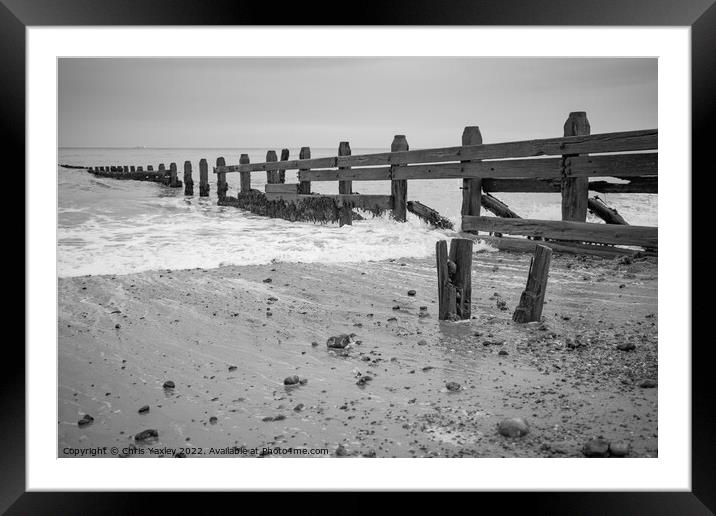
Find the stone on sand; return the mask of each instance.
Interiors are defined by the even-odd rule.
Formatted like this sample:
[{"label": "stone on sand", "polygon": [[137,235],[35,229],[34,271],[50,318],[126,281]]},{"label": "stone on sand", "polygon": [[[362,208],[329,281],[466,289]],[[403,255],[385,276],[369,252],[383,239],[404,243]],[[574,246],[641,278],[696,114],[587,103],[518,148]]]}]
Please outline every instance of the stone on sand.
[{"label": "stone on sand", "polygon": [[515,418],[508,418],[504,419],[498,423],[497,428],[500,435],[513,438],[517,437],[521,437],[529,433],[529,426],[525,419],[519,417]]}]

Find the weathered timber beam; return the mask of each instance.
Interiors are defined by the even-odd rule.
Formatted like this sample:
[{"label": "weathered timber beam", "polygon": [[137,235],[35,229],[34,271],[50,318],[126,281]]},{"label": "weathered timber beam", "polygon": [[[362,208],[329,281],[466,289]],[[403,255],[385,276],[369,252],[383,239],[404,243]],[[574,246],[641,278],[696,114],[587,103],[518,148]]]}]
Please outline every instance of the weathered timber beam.
[{"label": "weathered timber beam", "polygon": [[464,216],[462,220],[462,231],[476,231],[495,232],[516,235],[522,235],[555,239],[619,245],[631,245],[652,248],[658,247],[658,227],[629,226],[568,221],[549,221],[530,219],[511,219],[496,217],[486,217]]},{"label": "weathered timber beam", "polygon": [[604,245],[600,245],[577,243],[573,243],[546,241],[538,241],[521,238],[489,236],[480,235],[477,239],[484,241],[502,251],[515,252],[534,252],[537,245],[543,245],[549,247],[556,252],[570,254],[586,254],[611,259],[622,256],[636,254],[638,251]]},{"label": "weathered timber beam", "polygon": [[[392,208],[392,196],[386,195],[364,195],[360,194],[342,195],[321,195],[319,197],[331,198],[337,201],[341,201],[351,203],[356,208],[371,209],[376,208],[387,210]],[[281,200],[287,202],[298,202],[311,199],[316,199],[319,195],[310,195],[272,192],[273,193],[266,193],[267,200]]]},{"label": "weathered timber beam", "polygon": [[292,160],[280,162],[268,162],[245,165],[230,165],[216,171],[219,172],[262,171],[273,170],[334,168],[347,166],[360,167],[384,165],[401,165],[411,163],[437,163],[449,161],[499,159],[538,156],[640,151],[658,149],[658,131],[654,129],[645,130],[597,134],[593,135],[529,140],[523,141],[426,149],[347,156]]},{"label": "weathered timber beam", "polygon": [[617,210],[608,206],[597,196],[588,199],[588,208],[590,212],[598,216],[608,224],[617,224],[626,225],[628,224],[624,218],[617,212]]},{"label": "weathered timber beam", "polygon": [[407,201],[407,210],[433,226],[440,229],[453,229],[454,225],[450,220],[442,216],[435,210],[417,201]]},{"label": "weathered timber beam", "polygon": [[494,197],[489,194],[482,194],[481,199],[481,204],[488,210],[496,215],[500,217],[511,218],[521,218],[505,204],[498,199]]}]

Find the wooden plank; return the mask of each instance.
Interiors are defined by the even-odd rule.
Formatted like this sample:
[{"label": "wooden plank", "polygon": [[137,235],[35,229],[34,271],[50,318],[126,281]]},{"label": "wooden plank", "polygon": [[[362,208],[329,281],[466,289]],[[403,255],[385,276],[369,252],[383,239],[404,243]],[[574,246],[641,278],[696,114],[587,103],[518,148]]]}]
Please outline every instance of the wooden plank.
[{"label": "wooden plank", "polygon": [[[266,183],[271,184],[275,183],[279,183],[279,170],[270,170],[266,172]],[[278,159],[276,152],[273,150],[268,150],[266,156],[266,162],[276,162]]]},{"label": "wooden plank", "polygon": [[[240,193],[246,193],[250,192],[251,188],[251,176],[249,172],[240,172]],[[250,163],[250,159],[248,154],[241,154],[239,162],[244,165]]]},{"label": "wooden plank", "polygon": [[446,320],[449,310],[449,292],[447,287],[450,283],[449,279],[448,264],[448,258],[447,241],[441,240],[436,243],[436,260],[438,291],[438,320]]},{"label": "wooden plank", "polygon": [[491,232],[566,240],[619,245],[630,245],[654,248],[658,247],[658,227],[611,225],[569,221],[548,221],[542,220],[509,218],[465,216],[462,222],[462,230],[469,230]]},{"label": "wooden plank", "polygon": [[623,217],[614,208],[607,206],[597,195],[593,198],[588,199],[588,208],[590,212],[598,216],[608,224],[619,224],[626,225],[627,223]]},{"label": "wooden plank", "polygon": [[[588,199],[588,178],[584,177],[576,177],[572,176],[569,164],[572,153],[565,153],[563,157],[564,176],[562,180],[561,190],[562,220],[582,222],[586,222]],[[571,112],[564,125],[564,137],[590,135],[590,125],[585,112]]]},{"label": "wooden plank", "polygon": [[542,245],[550,247],[555,252],[569,254],[588,255],[599,256],[604,258],[611,259],[623,256],[629,256],[633,255],[638,251],[628,249],[603,245],[576,243],[545,241],[544,240],[538,241],[514,237],[503,237],[479,235],[478,239],[486,242],[501,251],[514,252],[534,252],[537,245]]},{"label": "wooden plank", "polygon": [[184,162],[184,174],[183,178],[185,189],[184,194],[187,196],[193,196],[194,194],[193,186],[194,184],[192,176],[192,163],[188,160]]},{"label": "wooden plank", "polygon": [[206,159],[202,158],[199,163],[200,177],[200,197],[205,197],[209,196],[210,188],[208,177],[208,164]]},{"label": "wooden plank", "polygon": [[[346,225],[352,225],[352,207],[350,203],[343,203],[339,211],[339,227]],[[339,194],[352,194],[352,182],[349,180],[341,180],[338,184],[338,188]],[[338,156],[351,156],[351,151],[349,142],[339,142]],[[345,170],[350,169],[350,167],[340,167],[339,170]]]},{"label": "wooden plank", "polygon": [[481,195],[481,204],[488,210],[499,217],[512,218],[521,218],[505,204],[498,199],[486,193]]},{"label": "wooden plank", "polygon": [[456,291],[456,314],[461,320],[470,319],[471,315],[471,290],[472,262],[473,240],[462,238],[455,238],[450,241],[449,259],[455,264],[455,272],[452,278],[452,282]]},{"label": "wooden plank", "polygon": [[298,189],[299,185],[297,183],[287,184],[265,184],[265,193],[287,193],[298,194]]},{"label": "wooden plank", "polygon": [[[289,149],[284,148],[283,150],[282,148],[280,160],[283,161],[287,161],[289,158],[289,153],[290,153]],[[285,183],[285,169],[279,169],[278,173],[279,175],[279,183]]]},{"label": "wooden plank", "polygon": [[[304,194],[310,194],[311,190],[311,185],[310,181],[304,180],[300,180],[299,185],[299,193]],[[302,147],[299,154],[300,161],[310,161],[311,153],[310,147]],[[309,167],[299,169],[299,174],[303,171],[308,171]],[[286,169],[285,165],[283,168]]]},{"label": "wooden plank", "polygon": [[[352,203],[354,207],[366,209],[378,208],[384,210],[392,209],[392,196],[386,195],[367,195],[359,194],[339,195],[322,195],[319,197],[324,197],[331,198],[337,201]],[[271,192],[272,193],[265,193],[267,200],[282,200],[288,202],[298,202],[309,199],[316,199],[318,195],[293,194],[289,193]]]},{"label": "wooden plank", "polygon": [[522,294],[518,305],[513,315],[513,321],[519,323],[525,323],[529,322],[540,321],[542,313],[548,278],[550,263],[551,263],[552,249],[543,245],[537,245],[530,265],[526,287]]},{"label": "wooden plank", "polygon": [[616,183],[604,181],[590,181],[589,186],[590,191],[602,193],[645,193],[654,194],[658,193],[658,181],[656,177],[640,177],[638,178],[623,178],[628,179],[629,183]]},{"label": "wooden plank", "polygon": [[245,166],[235,165],[226,167],[222,172],[253,171],[265,171],[280,168],[285,169],[333,168],[343,166],[362,167],[384,165],[399,165],[413,163],[435,163],[465,160],[479,160],[595,153],[609,153],[654,150],[658,149],[658,129],[648,129],[644,130],[606,133],[592,135],[541,139],[478,145],[426,149],[324,158],[291,160],[279,163],[258,163]]},{"label": "wooden plank", "polygon": [[[482,179],[478,178],[464,178],[462,182],[462,198],[461,215],[472,215],[479,216],[481,205]],[[478,145],[482,144],[482,137],[479,127],[475,126],[469,126],[464,128],[462,136],[462,145]],[[460,163],[466,165],[470,165],[470,162],[464,161]],[[473,162],[473,165],[478,164]]]},{"label": "wooden plank", "polygon": [[565,165],[569,171],[568,175],[575,177],[617,177],[658,176],[658,153],[639,153],[637,154],[624,154],[589,156],[578,156],[567,158]]},{"label": "wooden plank", "polygon": [[483,191],[488,193],[501,192],[524,193],[522,192],[545,193],[549,193],[553,192],[558,193],[561,191],[561,181],[558,179],[483,179]]},{"label": "wooden plank", "polygon": [[[395,221],[404,222],[407,220],[407,180],[391,180],[391,194],[393,201],[392,214]],[[395,135],[391,145],[391,152],[404,152],[409,150],[409,146],[405,135]],[[395,170],[391,166],[391,177],[394,177]]]},{"label": "wooden plank", "polygon": [[[226,181],[226,174],[222,172],[217,172],[217,195],[219,200],[224,199],[228,190],[228,184]],[[224,157],[218,157],[216,161],[216,168],[220,170],[225,165],[225,161]],[[162,170],[164,164],[160,164],[160,170]]]},{"label": "wooden plank", "polygon": [[298,176],[300,181],[364,181],[387,180],[391,179],[391,167],[376,167],[374,168],[354,168],[331,170],[313,170],[299,171]]},{"label": "wooden plank", "polygon": [[450,220],[442,216],[435,210],[417,201],[407,201],[407,210],[433,226],[440,229],[453,229],[454,225]]}]

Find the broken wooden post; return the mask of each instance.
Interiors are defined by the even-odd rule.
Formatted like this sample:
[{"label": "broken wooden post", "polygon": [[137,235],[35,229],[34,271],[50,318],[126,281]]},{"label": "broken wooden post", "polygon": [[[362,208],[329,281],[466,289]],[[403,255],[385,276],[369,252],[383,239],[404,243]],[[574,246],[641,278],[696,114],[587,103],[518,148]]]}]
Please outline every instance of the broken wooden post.
[{"label": "broken wooden post", "polygon": [[[462,201],[461,216],[472,215],[480,215],[482,180],[481,178],[464,178],[462,188],[463,197]],[[482,138],[480,130],[478,126],[468,126],[464,128],[462,136],[462,145],[478,145],[482,144]],[[461,161],[461,163],[468,163],[471,161]]]},{"label": "broken wooden post", "polygon": [[[396,221],[405,222],[407,217],[407,180],[391,180],[391,194],[393,198],[393,217]],[[405,135],[395,135],[391,147],[391,152],[409,151],[409,146]],[[396,166],[391,164],[390,174],[392,178]]]},{"label": "broken wooden post", "polygon": [[438,283],[438,299],[439,303],[438,316],[439,320],[452,320],[469,319],[471,315],[471,282],[473,241],[469,239],[452,239],[448,254],[447,242],[443,240],[436,242],[436,252]]},{"label": "broken wooden post", "polygon": [[[251,171],[240,171],[240,193],[246,193],[250,192],[251,188]],[[241,154],[239,161],[239,165],[249,165],[250,161],[248,154]]]},{"label": "broken wooden post", "polygon": [[124,173],[128,173],[129,171],[129,166],[123,166],[123,171]]},{"label": "broken wooden post", "polygon": [[[281,154],[280,160],[283,161],[287,161],[289,158],[289,149],[282,149]],[[282,184],[286,183],[285,182],[285,170],[279,170],[278,173],[278,182]]]},{"label": "broken wooden post", "polygon": [[488,210],[497,216],[507,218],[521,218],[505,204],[498,199],[488,193],[483,193],[481,197],[481,204]]},{"label": "broken wooden post", "polygon": [[137,168],[137,172],[141,172],[143,171],[143,167],[142,166],[138,166]]},{"label": "broken wooden post", "polygon": [[178,180],[177,173],[177,166],[175,162],[171,162],[173,163],[170,163],[170,171],[169,186],[171,187],[175,187],[178,185],[177,180]]},{"label": "broken wooden post", "polygon": [[[219,200],[223,200],[225,197],[228,190],[228,185],[226,181],[226,172],[217,172],[217,195]],[[218,157],[216,160],[216,168],[225,166],[225,161],[224,157]]]},{"label": "broken wooden post", "polygon": [[[274,184],[279,183],[279,174],[278,170],[267,170],[266,175],[268,184]],[[278,160],[276,152],[273,150],[268,150],[266,156],[266,162],[275,162]]]},{"label": "broken wooden post", "polygon": [[[147,171],[153,171],[153,165],[148,165],[147,167]],[[134,168],[135,167],[132,167],[132,171]]]},{"label": "broken wooden post", "polygon": [[[298,192],[300,194],[311,194],[311,181],[299,181]],[[299,160],[307,159],[311,159],[311,154],[310,147],[302,147],[299,154]],[[304,169],[300,169],[298,173],[310,170],[310,168],[306,168]]]},{"label": "broken wooden post", "polygon": [[208,177],[208,164],[206,159],[202,158],[199,163],[200,179],[200,197],[205,197],[209,196],[210,188]]},{"label": "broken wooden post", "polygon": [[[571,177],[571,157],[577,156],[573,154],[571,155],[563,155],[562,164],[562,180],[561,184],[562,206],[562,220],[569,221],[586,222],[587,211],[588,207],[588,196],[589,182],[588,177]],[[590,134],[590,125],[585,112],[571,112],[568,118],[564,125],[564,136],[585,136]]]},{"label": "broken wooden post", "polygon": [[597,195],[588,199],[588,207],[589,211],[598,216],[608,224],[615,224],[628,225],[624,218],[617,212],[617,210],[606,205]]},{"label": "broken wooden post", "polygon": [[[136,167],[133,165],[131,166],[130,167],[130,172],[134,172],[136,171]],[[100,167],[101,170],[104,171],[104,167]]]},{"label": "broken wooden post", "polygon": [[[352,225],[352,210],[353,206],[350,202],[339,200],[339,226],[348,225]],[[338,184],[339,188],[339,194],[352,194],[352,181],[343,181],[339,180]],[[349,142],[340,142],[338,152],[338,156],[351,156],[351,151]],[[340,171],[350,169],[350,167],[338,167]]]},{"label": "broken wooden post", "polygon": [[541,245],[537,245],[532,259],[530,265],[526,288],[522,293],[519,304],[513,315],[513,321],[519,323],[524,323],[536,321],[540,321],[542,312],[547,283],[552,252],[551,248]]},{"label": "broken wooden post", "polygon": [[184,192],[186,196],[194,194],[193,189],[192,166],[190,161],[185,161],[184,166],[184,175],[183,179],[185,188]]}]

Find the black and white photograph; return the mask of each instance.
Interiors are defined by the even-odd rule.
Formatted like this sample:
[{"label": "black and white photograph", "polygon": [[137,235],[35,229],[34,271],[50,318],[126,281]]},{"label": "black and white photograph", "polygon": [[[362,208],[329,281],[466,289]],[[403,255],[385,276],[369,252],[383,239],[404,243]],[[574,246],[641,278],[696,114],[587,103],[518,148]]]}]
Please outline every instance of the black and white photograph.
[{"label": "black and white photograph", "polygon": [[57,59],[57,456],[61,458],[464,458],[659,458],[658,58],[652,57],[263,57],[66,57]]}]

